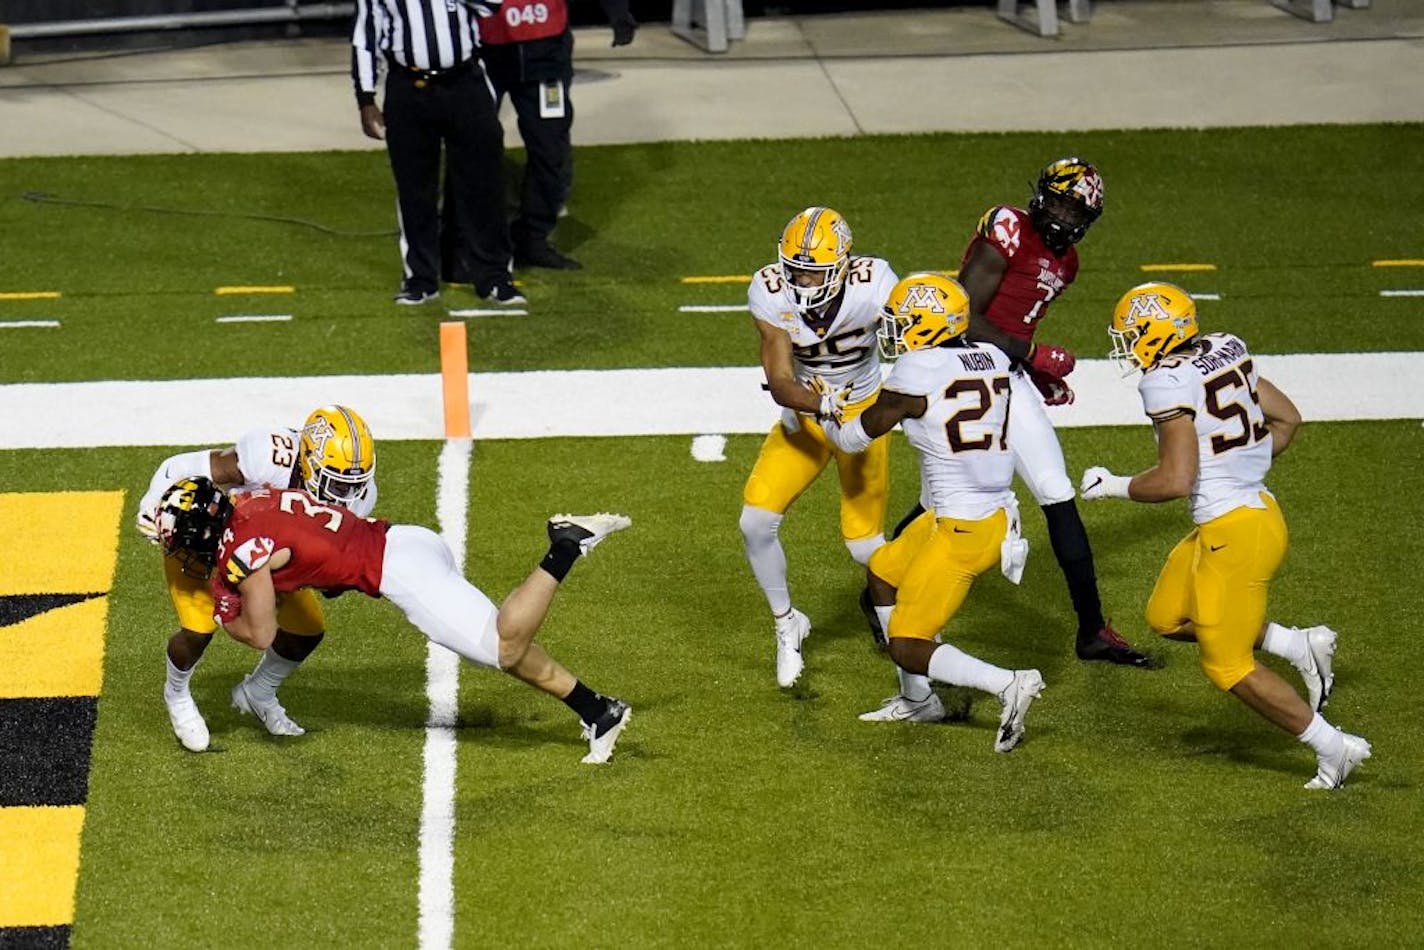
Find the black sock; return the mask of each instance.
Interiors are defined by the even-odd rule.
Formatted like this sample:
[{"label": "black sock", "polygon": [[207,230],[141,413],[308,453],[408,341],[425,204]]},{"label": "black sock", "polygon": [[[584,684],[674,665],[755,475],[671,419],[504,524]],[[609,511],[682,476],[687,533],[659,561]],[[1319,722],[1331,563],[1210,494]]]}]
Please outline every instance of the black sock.
[{"label": "black sock", "polygon": [[606,698],[585,686],[581,681],[576,681],[572,690],[562,701],[578,715],[584,723],[593,723],[606,711],[608,702]]},{"label": "black sock", "polygon": [[1087,533],[1072,499],[1063,502],[1043,506],[1052,548],[1067,583],[1073,607],[1078,619],[1078,638],[1085,639],[1094,638],[1104,624],[1092,553]]},{"label": "black sock", "polygon": [[564,579],[581,553],[578,543],[570,539],[561,539],[552,544],[540,564],[543,569],[560,582]]},{"label": "black sock", "polygon": [[892,540],[899,537],[907,527],[921,515],[925,512],[925,508],[917,502],[895,527],[891,535]]}]

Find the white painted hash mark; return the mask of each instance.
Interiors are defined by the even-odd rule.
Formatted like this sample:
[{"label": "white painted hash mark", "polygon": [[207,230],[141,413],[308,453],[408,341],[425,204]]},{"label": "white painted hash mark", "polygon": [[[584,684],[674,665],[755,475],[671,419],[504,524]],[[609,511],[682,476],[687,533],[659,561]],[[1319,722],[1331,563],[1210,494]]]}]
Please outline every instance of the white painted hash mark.
[{"label": "white painted hash mark", "polygon": [[701,462],[716,462],[725,461],[726,436],[718,434],[696,435],[692,440],[691,449],[692,458]]}]

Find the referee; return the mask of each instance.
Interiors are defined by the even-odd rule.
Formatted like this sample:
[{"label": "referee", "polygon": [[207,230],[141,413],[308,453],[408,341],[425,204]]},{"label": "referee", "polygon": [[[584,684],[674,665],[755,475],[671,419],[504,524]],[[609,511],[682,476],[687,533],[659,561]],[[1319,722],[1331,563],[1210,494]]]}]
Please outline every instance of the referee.
[{"label": "referee", "polygon": [[[475,13],[488,14],[499,7],[500,0],[485,0],[469,5],[438,0],[356,0],[352,72],[364,135],[385,140],[396,188],[404,278],[395,299],[397,304],[418,305],[439,295],[441,158],[443,144],[449,189],[455,200],[460,233],[467,236],[471,275],[477,297],[501,304],[525,303],[510,279],[511,246],[503,204],[502,164],[503,136],[494,97],[476,56],[480,38]],[[376,85],[383,60],[386,71],[384,110],[376,105]]]}]

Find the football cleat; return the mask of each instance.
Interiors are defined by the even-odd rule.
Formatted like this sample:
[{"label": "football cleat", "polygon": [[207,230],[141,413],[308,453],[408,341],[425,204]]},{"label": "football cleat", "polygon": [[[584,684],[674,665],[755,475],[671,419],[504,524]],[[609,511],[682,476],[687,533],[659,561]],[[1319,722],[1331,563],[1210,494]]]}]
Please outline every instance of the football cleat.
[{"label": "football cleat", "polygon": [[438,290],[421,290],[404,284],[392,298],[396,304],[406,306],[417,306],[438,298],[440,294]]},{"label": "football cleat", "polygon": [[1008,752],[1017,746],[1024,735],[1026,714],[1031,704],[1041,693],[1045,686],[1041,673],[1036,669],[1014,671],[1012,683],[998,696],[1003,705],[999,728],[994,745],[996,752]]},{"label": "football cleat", "polygon": [[1079,659],[1085,661],[1104,661],[1116,664],[1143,667],[1148,665],[1148,657],[1135,649],[1112,628],[1110,622],[1105,621],[1104,625],[1093,638],[1085,639],[1080,638],[1076,644],[1076,654]]},{"label": "football cleat", "polygon": [[932,692],[926,699],[919,701],[910,700],[903,695],[896,695],[885,700],[881,708],[862,714],[858,717],[861,721],[873,722],[894,721],[921,722],[939,722],[945,718],[945,709],[938,695]]},{"label": "football cleat", "polygon": [[492,303],[511,306],[527,304],[527,298],[507,279],[501,279],[490,288],[483,291],[478,291],[478,295],[484,300]]},{"label": "football cleat", "polygon": [[1305,663],[1297,668],[1307,688],[1309,703],[1313,712],[1319,712],[1327,705],[1333,688],[1333,658],[1338,636],[1334,630],[1325,626],[1314,626],[1300,631],[1306,638],[1307,649]]},{"label": "football cleat", "polygon": [[809,618],[794,607],[788,614],[775,620],[776,650],[776,674],[779,687],[790,688],[802,672],[804,664],[800,646],[811,630]]},{"label": "football cleat", "polygon": [[185,749],[194,752],[203,752],[208,748],[210,741],[209,730],[203,717],[189,693],[185,692],[179,695],[174,695],[164,690],[164,699],[175,735]]},{"label": "football cleat", "polygon": [[1371,756],[1371,745],[1361,737],[1350,734],[1343,734],[1342,750],[1336,755],[1326,756],[1318,756],[1318,770],[1316,776],[1304,785],[1305,789],[1320,790],[1331,790],[1340,788],[1351,771],[1363,761]]},{"label": "football cleat", "polygon": [[863,589],[859,597],[859,607],[867,622],[871,636],[877,648],[882,651],[888,648],[887,632],[883,629],[868,587]]},{"label": "football cleat", "polygon": [[631,527],[631,519],[624,515],[605,512],[588,515],[556,514],[547,521],[547,529],[551,544],[563,540],[570,540],[578,544],[581,554],[586,555],[603,540],[613,533]]},{"label": "football cleat", "polygon": [[300,736],[305,734],[305,730],[287,715],[282,705],[274,696],[268,701],[260,701],[253,698],[247,688],[248,678],[247,676],[232,689],[232,705],[241,712],[253,715],[259,719],[270,734],[276,736]]},{"label": "football cleat", "polygon": [[612,756],[617,739],[631,717],[631,708],[623,701],[610,698],[606,710],[598,719],[591,723],[583,722],[582,731],[583,736],[589,743],[590,752],[580,760],[585,764],[603,764],[608,762]]}]

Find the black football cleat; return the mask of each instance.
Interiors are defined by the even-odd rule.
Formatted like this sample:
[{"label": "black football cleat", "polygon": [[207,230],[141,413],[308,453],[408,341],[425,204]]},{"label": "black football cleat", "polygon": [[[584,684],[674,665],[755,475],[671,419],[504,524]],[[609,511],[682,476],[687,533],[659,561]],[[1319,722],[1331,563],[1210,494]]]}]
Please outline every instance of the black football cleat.
[{"label": "black football cleat", "polygon": [[1105,622],[1103,627],[1091,638],[1078,638],[1076,645],[1076,654],[1079,659],[1085,661],[1102,661],[1122,665],[1145,667],[1149,665],[1148,657],[1134,648],[1111,627],[1110,622]]},{"label": "black football cleat", "polygon": [[870,633],[877,649],[883,651],[888,648],[888,636],[881,624],[868,588],[863,588],[859,598],[859,607],[867,622]]}]

